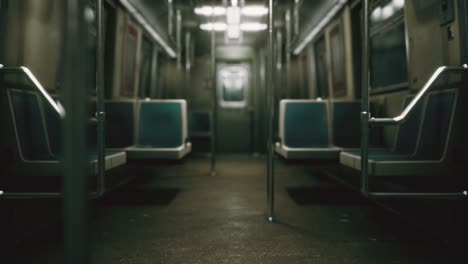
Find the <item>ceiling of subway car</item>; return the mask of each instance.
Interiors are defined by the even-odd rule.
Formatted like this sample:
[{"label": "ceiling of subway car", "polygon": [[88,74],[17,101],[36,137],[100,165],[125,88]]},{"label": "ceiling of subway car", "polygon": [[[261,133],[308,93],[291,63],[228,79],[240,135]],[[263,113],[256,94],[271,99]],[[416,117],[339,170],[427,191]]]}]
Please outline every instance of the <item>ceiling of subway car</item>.
[{"label": "ceiling of subway car", "polygon": [[[201,54],[209,52],[210,46],[210,32],[200,30],[200,24],[210,22],[210,18],[196,15],[193,8],[208,5],[223,5],[223,0],[172,0],[174,7],[181,10],[184,32],[191,32],[194,40],[197,54]],[[164,39],[171,39],[167,33],[168,25],[168,0],[128,0],[138,9],[156,31],[161,33]],[[299,17],[300,33],[299,40],[317,24],[338,0],[300,0]],[[241,44],[258,47],[266,45],[267,31],[261,31],[259,32],[249,32],[243,33]],[[284,24],[284,12],[294,5],[295,0],[275,0],[274,3],[276,9],[275,22],[276,26],[282,28]],[[244,0],[246,5],[259,5],[268,6],[268,0]],[[226,44],[225,35],[217,32],[217,44],[220,45]],[[267,16],[263,16],[255,20],[255,22],[263,23],[267,23]]]}]

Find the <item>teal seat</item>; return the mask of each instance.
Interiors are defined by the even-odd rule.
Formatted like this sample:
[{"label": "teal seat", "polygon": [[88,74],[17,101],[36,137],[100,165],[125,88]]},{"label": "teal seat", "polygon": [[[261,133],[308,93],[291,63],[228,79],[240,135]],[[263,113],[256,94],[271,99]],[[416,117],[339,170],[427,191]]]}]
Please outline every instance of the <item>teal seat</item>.
[{"label": "teal seat", "polygon": [[328,106],[326,101],[306,100],[287,100],[280,100],[279,119],[279,135],[280,141],[275,144],[275,151],[280,155],[286,159],[338,159],[341,148],[333,146],[330,142],[329,131],[329,123]]},{"label": "teal seat", "polygon": [[[424,102],[421,102],[416,105],[413,111],[405,122],[399,125],[395,136],[394,146],[390,149],[384,148],[369,148],[368,153],[369,159],[374,160],[386,160],[408,159],[415,153],[417,139],[419,134],[422,114],[424,106]],[[340,160],[342,164],[355,168],[359,168],[360,166],[361,149],[347,149],[340,154]],[[401,108],[402,112],[406,106],[410,103],[414,96],[406,96]]]},{"label": "teal seat", "polygon": [[[369,173],[373,175],[382,176],[413,175],[437,175],[442,174],[448,171],[448,167],[445,162],[447,151],[449,145],[450,129],[452,122],[457,99],[457,94],[456,90],[450,90],[446,91],[429,93],[427,99],[418,105],[405,122],[399,126],[394,149],[389,153],[369,153]],[[361,170],[360,159],[360,152],[343,152],[340,157],[340,161],[345,165]]]},{"label": "teal seat", "polygon": [[11,102],[15,130],[17,137],[17,143],[19,147],[19,154],[23,160],[42,160],[46,161],[53,160],[54,158],[49,148],[47,134],[42,115],[42,111],[40,106],[38,93],[16,90],[9,90],[9,94]]},{"label": "teal seat", "polygon": [[211,132],[211,117],[210,112],[192,112],[190,115],[190,135],[193,136],[208,136]]},{"label": "teal seat", "polygon": [[[15,90],[9,90],[9,96],[11,104],[17,144],[19,148],[18,152],[22,161],[21,167],[19,170],[21,174],[32,176],[61,176],[60,158],[62,151],[61,137],[62,131],[62,121],[59,116],[49,104],[47,104],[34,92]],[[124,151],[119,153],[110,153],[105,157],[106,169],[110,169],[125,164],[126,158]],[[96,175],[97,171],[97,161],[95,148],[90,147],[89,162],[91,173]]]},{"label": "teal seat", "polygon": [[360,145],[360,124],[361,102],[357,101],[353,101],[349,102],[333,102],[332,106],[333,116],[333,141],[335,145],[345,148],[358,148]]},{"label": "teal seat", "polygon": [[134,129],[135,125],[134,110],[135,106],[134,102],[130,101],[109,101],[105,103],[106,120],[105,124],[105,128],[106,148],[121,149],[134,145]]},{"label": "teal seat", "polygon": [[138,124],[136,145],[126,148],[127,154],[130,159],[180,159],[187,155],[191,150],[191,145],[187,139],[187,108],[185,100],[146,100],[139,103]]},{"label": "teal seat", "polygon": [[138,131],[137,146],[144,146],[156,148],[172,148],[179,147],[184,144],[182,114],[182,104],[178,102],[142,102],[140,105],[139,126]]}]

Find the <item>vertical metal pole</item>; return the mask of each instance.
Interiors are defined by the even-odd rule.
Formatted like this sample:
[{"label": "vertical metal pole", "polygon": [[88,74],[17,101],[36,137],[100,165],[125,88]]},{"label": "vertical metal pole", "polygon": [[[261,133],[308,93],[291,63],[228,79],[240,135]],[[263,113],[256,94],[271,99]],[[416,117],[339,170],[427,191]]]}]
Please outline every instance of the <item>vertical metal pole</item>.
[{"label": "vertical metal pole", "polygon": [[158,64],[158,48],[155,44],[153,47],[152,58],[151,74],[150,81],[151,79],[151,84],[150,97],[153,98],[157,97],[158,95],[158,89],[159,89],[158,85],[157,74],[159,65]]},{"label": "vertical metal pole", "polygon": [[72,264],[84,264],[89,262],[87,243],[87,178],[88,174],[86,129],[88,121],[87,106],[88,93],[91,84],[86,69],[89,65],[89,59],[88,32],[87,27],[90,23],[85,23],[85,16],[88,20],[91,16],[84,15],[92,12],[86,5],[87,0],[67,0],[64,5],[64,21],[65,25],[64,32],[64,53],[65,59],[63,80],[64,94],[64,103],[67,114],[64,121],[63,141],[64,147],[63,203],[65,263]]},{"label": "vertical metal pole", "polygon": [[181,71],[182,67],[182,16],[181,11],[182,10],[178,9],[176,11],[176,37],[177,57],[177,67],[178,71]]},{"label": "vertical metal pole", "polygon": [[274,106],[275,102],[274,91],[273,72],[274,56],[273,44],[274,40],[274,25],[273,20],[274,16],[273,7],[273,0],[269,0],[268,32],[268,61],[267,74],[268,112],[268,133],[267,148],[268,152],[267,165],[267,181],[268,215],[268,221],[273,223],[274,219],[274,192],[275,188],[274,169],[274,145],[273,138],[274,130]]},{"label": "vertical metal pole", "polygon": [[295,0],[294,3],[294,15],[293,13],[294,19],[294,37],[298,37],[297,36],[299,33],[300,28],[299,13],[300,1],[302,0]]},{"label": "vertical metal pole", "polygon": [[[212,29],[211,34],[211,78],[211,86],[213,92],[213,96],[212,101],[213,101],[212,108],[212,126],[211,131],[212,129],[211,142],[211,175],[214,176],[216,175],[216,151],[217,129],[217,102],[216,67],[216,33],[214,29]],[[216,19],[213,14],[211,20],[213,24]],[[215,3],[213,3],[214,8]]]},{"label": "vertical metal pole", "polygon": [[105,190],[105,138],[104,131],[105,127],[104,90],[104,68],[103,57],[104,51],[103,46],[104,42],[103,31],[104,24],[103,13],[103,0],[97,0],[97,15],[96,24],[97,28],[96,51],[96,99],[96,117],[98,122],[97,125],[97,140],[98,176],[98,188],[97,192],[98,196],[102,195]]},{"label": "vertical metal pole", "polygon": [[291,76],[291,40],[292,36],[291,23],[291,11],[292,10],[288,9],[285,15],[286,32],[285,43],[285,48],[286,76],[286,85],[288,93],[288,95],[287,93],[288,98],[292,98]]},{"label": "vertical metal pole", "polygon": [[370,35],[369,30],[370,16],[370,0],[363,0],[363,22],[362,57],[363,55],[362,64],[362,91],[361,134],[361,191],[363,195],[368,195],[369,187],[368,162],[369,129],[369,120],[370,116],[369,109],[369,99],[370,77],[370,67],[371,55],[369,50],[370,46]]},{"label": "vertical metal pole", "polygon": [[191,34],[190,32],[186,32],[185,35],[185,68],[187,72],[189,72],[191,68],[192,64],[191,57],[191,42],[192,42],[191,38]]},{"label": "vertical metal pole", "polygon": [[[186,33],[185,31],[185,71],[184,78],[185,82],[184,89],[183,98],[190,98],[189,94],[189,90],[191,77],[190,75],[192,64],[191,50],[192,44],[191,46],[192,41],[191,37],[191,33],[187,31]],[[190,102],[188,102],[189,104],[190,106]]]},{"label": "vertical metal pole", "polygon": [[172,37],[173,37],[173,5],[172,0],[168,0],[168,35]]}]

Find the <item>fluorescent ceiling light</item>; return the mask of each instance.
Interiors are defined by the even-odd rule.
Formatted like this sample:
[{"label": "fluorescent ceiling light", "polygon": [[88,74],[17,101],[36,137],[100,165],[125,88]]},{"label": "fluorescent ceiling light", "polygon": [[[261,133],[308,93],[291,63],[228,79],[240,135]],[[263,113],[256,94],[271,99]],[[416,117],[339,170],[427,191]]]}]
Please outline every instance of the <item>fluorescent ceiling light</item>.
[{"label": "fluorescent ceiling light", "polygon": [[228,7],[227,10],[227,14],[226,12],[227,18],[227,23],[230,24],[240,24],[241,16],[241,11],[239,7]]},{"label": "fluorescent ceiling light", "polygon": [[371,17],[371,21],[376,22],[381,21],[382,19],[382,6],[381,8],[380,6],[376,8],[372,13],[370,19]]},{"label": "fluorescent ceiling light", "polygon": [[405,1],[406,0],[393,0],[392,3],[395,9],[400,9],[404,7]]},{"label": "fluorescent ceiling light", "polygon": [[231,1],[232,5],[233,6],[238,6],[238,0],[233,0]]},{"label": "fluorescent ceiling light", "polygon": [[213,6],[215,7],[209,6],[201,6],[203,7],[198,7],[194,9],[195,14],[203,16],[219,16],[224,15],[226,14],[226,10],[224,7],[220,6]]},{"label": "fluorescent ceiling light", "polygon": [[214,30],[215,31],[225,31],[227,29],[227,25],[224,23],[204,23],[206,24],[201,24],[200,27],[201,30],[210,31]]},{"label": "fluorescent ceiling light", "polygon": [[227,33],[226,35],[228,39],[240,39],[241,35],[241,30],[239,26],[240,25],[229,25],[227,29]]},{"label": "fluorescent ceiling light", "polygon": [[259,17],[268,14],[268,8],[258,5],[254,5],[252,6],[246,6],[242,8],[242,14],[245,16]]},{"label": "fluorescent ceiling light", "polygon": [[[200,25],[200,29],[207,31],[215,30],[216,31],[224,31],[228,30],[235,31],[234,27],[228,27],[228,25],[224,23],[206,23]],[[247,32],[261,31],[265,30],[268,28],[267,24],[257,23],[242,23],[239,27],[241,31],[249,31]]]},{"label": "fluorescent ceiling light", "polygon": [[262,31],[267,29],[268,27],[268,25],[267,24],[257,23],[243,23],[240,25],[240,29],[243,31]]}]

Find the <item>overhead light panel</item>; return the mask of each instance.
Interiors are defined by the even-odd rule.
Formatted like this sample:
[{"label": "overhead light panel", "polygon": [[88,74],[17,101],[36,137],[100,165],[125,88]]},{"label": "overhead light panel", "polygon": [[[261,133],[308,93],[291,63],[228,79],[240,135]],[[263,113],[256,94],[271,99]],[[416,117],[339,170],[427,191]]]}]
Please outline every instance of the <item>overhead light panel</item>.
[{"label": "overhead light panel", "polygon": [[221,16],[226,14],[226,10],[224,7],[220,6],[213,6],[215,7],[209,6],[201,6],[203,7],[198,7],[194,9],[195,14],[203,16]]},{"label": "overhead light panel", "polygon": [[393,0],[392,3],[395,9],[400,9],[404,7],[405,1],[406,0]]},{"label": "overhead light panel", "polygon": [[240,29],[243,31],[253,32],[254,31],[262,31],[267,29],[268,27],[268,25],[267,24],[257,23],[243,23],[240,25]]},{"label": "overhead light panel", "polygon": [[201,24],[200,27],[201,30],[210,31],[214,30],[215,31],[225,31],[227,28],[227,24],[223,23],[204,23],[206,24]]},{"label": "overhead light panel", "polygon": [[265,16],[267,13],[268,15],[268,8],[260,5],[254,5],[250,6],[246,6],[242,8],[242,15],[247,16],[254,17],[258,17]]},{"label": "overhead light panel", "polygon": [[229,25],[227,28],[226,37],[229,39],[237,39],[241,38],[241,30],[239,26],[240,25]]}]

